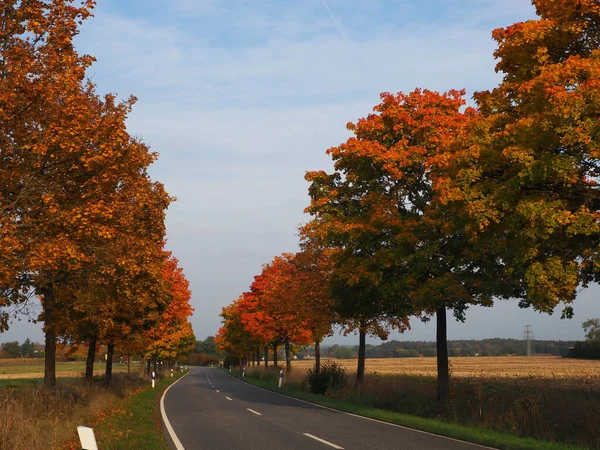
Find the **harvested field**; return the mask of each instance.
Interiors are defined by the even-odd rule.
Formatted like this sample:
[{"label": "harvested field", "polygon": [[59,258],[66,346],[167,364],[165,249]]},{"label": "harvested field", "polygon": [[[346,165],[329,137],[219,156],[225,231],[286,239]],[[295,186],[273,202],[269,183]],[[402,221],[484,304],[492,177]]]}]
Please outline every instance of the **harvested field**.
[{"label": "harvested field", "polygon": [[[533,357],[472,357],[450,358],[451,370],[451,388],[448,409],[440,414],[437,398],[436,377],[436,358],[411,358],[367,359],[365,381],[358,389],[352,380],[356,372],[357,360],[329,360],[344,367],[349,381],[344,387],[328,394],[359,405],[430,418],[440,418],[449,421],[522,436],[583,446],[592,449],[600,449],[600,361],[579,360],[548,356]],[[287,378],[287,382],[302,390],[309,390],[303,370],[314,366],[314,360],[293,361],[294,370]]]},{"label": "harvested field", "polygon": [[[453,377],[482,378],[512,378],[531,377],[549,379],[565,378],[588,379],[600,381],[600,361],[579,360],[550,356],[518,357],[458,357],[450,358],[451,372]],[[437,368],[435,358],[381,358],[377,359],[366,359],[366,373],[377,374],[414,376],[435,377]],[[357,360],[331,360],[347,369],[347,373],[356,372]],[[314,360],[293,361],[293,368],[304,369],[314,366]]]},{"label": "harvested field", "polygon": [[[23,358],[21,359],[0,359],[0,379],[22,379],[43,378],[44,374],[44,361],[40,359],[29,359]],[[85,370],[85,363],[81,362],[56,362],[56,376],[60,378],[69,377],[80,377]],[[113,363],[113,372],[122,372],[127,371],[127,364]],[[99,375],[104,374],[104,364],[96,362],[94,374]],[[132,366],[131,371],[135,372],[139,371],[140,365]]]}]

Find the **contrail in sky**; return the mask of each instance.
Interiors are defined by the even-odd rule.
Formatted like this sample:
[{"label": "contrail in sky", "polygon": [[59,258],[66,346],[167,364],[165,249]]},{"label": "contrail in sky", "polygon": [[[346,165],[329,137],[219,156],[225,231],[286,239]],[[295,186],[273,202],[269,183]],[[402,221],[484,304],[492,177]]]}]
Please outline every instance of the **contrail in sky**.
[{"label": "contrail in sky", "polygon": [[326,1],[327,0],[322,0],[322,2],[335,24],[339,33],[344,40],[348,40],[344,32],[333,14],[330,9]]}]

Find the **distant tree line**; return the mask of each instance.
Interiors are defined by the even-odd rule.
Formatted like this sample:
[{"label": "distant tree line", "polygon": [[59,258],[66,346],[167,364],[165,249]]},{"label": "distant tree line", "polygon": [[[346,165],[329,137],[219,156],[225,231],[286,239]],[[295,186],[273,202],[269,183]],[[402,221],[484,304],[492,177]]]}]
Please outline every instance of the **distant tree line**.
[{"label": "distant tree line", "polygon": [[593,318],[595,319],[590,319],[582,323],[582,326],[585,332],[585,341],[576,343],[570,351],[569,356],[574,358],[587,359],[600,359],[600,318]]},{"label": "distant tree line", "polygon": [[[526,346],[524,340],[493,338],[480,340],[460,340],[448,341],[448,347],[449,355],[454,357],[465,356],[526,356]],[[399,341],[393,340],[379,345],[366,345],[366,358],[380,358],[425,357],[436,357],[436,341]],[[581,344],[576,341],[532,340],[532,346],[534,354],[565,356],[569,355],[569,351]],[[357,357],[358,351],[358,346],[345,346],[336,344],[329,347],[322,348],[321,355],[325,357],[340,359],[351,359]],[[306,351],[306,356],[311,356],[315,351],[311,348]]]},{"label": "distant tree line", "polygon": [[17,341],[11,341],[0,344],[0,359],[11,358],[33,358],[35,357],[44,358],[44,346],[37,342],[33,342],[28,338],[21,344]]},{"label": "distant tree line", "polygon": [[219,352],[216,345],[214,336],[208,336],[207,338],[201,341],[196,341],[195,348],[193,352],[188,355],[187,360],[187,364],[192,365],[207,366],[211,364],[218,364],[221,356],[221,352]]}]

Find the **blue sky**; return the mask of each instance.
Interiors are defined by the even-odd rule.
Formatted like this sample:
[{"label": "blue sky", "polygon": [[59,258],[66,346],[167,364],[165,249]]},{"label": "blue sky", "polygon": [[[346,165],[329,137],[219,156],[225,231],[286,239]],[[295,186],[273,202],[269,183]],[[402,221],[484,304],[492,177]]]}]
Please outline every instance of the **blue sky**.
[{"label": "blue sky", "polygon": [[[151,173],[179,200],[169,208],[167,220],[169,247],[179,259],[192,286],[195,313],[191,321],[198,339],[217,332],[221,307],[235,299],[274,255],[297,249],[296,226],[308,219],[302,214],[308,200],[304,171],[332,167],[324,151],[349,137],[345,124],[367,115],[378,101],[380,92],[410,91],[417,87],[444,91],[453,88],[466,88],[470,98],[474,91],[493,88],[501,78],[494,71],[492,29],[535,16],[529,0],[328,0],[139,0],[98,0],[95,17],[85,22],[76,43],[80,51],[98,58],[89,73],[100,93],[113,92],[122,97],[137,95],[138,101],[128,123],[129,130],[161,154]],[[525,324],[532,324],[539,339],[582,339],[581,321],[598,315],[592,301],[598,292],[595,288],[582,293],[576,304],[576,317],[572,322],[517,309],[515,302],[502,302],[490,310],[472,309],[465,324],[450,324],[449,338],[521,337]],[[41,340],[40,327],[15,323],[10,331],[0,336],[0,342],[28,337]],[[434,325],[415,323],[414,329],[400,338],[413,340],[434,340]],[[336,336],[329,341],[355,343]]]}]

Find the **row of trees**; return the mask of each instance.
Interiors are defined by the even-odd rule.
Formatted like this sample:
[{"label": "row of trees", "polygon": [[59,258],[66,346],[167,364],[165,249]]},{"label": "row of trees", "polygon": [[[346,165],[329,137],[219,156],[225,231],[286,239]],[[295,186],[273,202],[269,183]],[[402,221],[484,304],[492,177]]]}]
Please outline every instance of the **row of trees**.
[{"label": "row of trees", "polygon": [[[120,102],[111,94],[100,96],[85,75],[94,58],[78,54],[73,44],[79,25],[91,15],[94,1],[86,0],[78,7],[73,0],[10,0],[3,3],[0,12],[0,243],[0,331],[7,328],[11,313],[17,314],[38,297],[41,301],[45,338],[45,388],[54,388],[56,343],[58,338],[71,342],[88,342],[90,355],[86,377],[91,378],[94,350],[100,342],[107,345],[109,355],[118,347],[126,354],[141,352],[151,357],[167,358],[193,347],[195,340],[187,318],[191,313],[188,284],[175,258],[163,249],[165,237],[165,211],[173,198],[147,174],[148,166],[158,157],[144,143],[128,134],[125,121],[135,101],[133,97]],[[107,382],[112,374],[107,366]]]},{"label": "row of trees", "polygon": [[[497,70],[505,75],[497,88],[474,94],[475,107],[465,108],[464,91],[452,90],[444,94],[418,89],[410,93],[383,94],[373,113],[347,127],[355,135],[342,144],[327,151],[334,161],[334,171],[308,171],[311,221],[301,231],[301,245],[319,249],[328,261],[326,288],[315,295],[325,305],[315,310],[329,318],[322,323],[353,323],[360,335],[357,381],[363,380],[365,334],[384,334],[387,327],[406,329],[410,317],[426,320],[435,317],[437,325],[438,397],[443,406],[449,393],[448,350],[446,338],[446,312],[463,322],[469,305],[492,306],[495,298],[517,299],[520,305],[551,314],[562,303],[564,317],[570,317],[578,288],[598,280],[600,273],[600,190],[597,181],[600,175],[600,3],[596,0],[532,0],[539,18],[495,30]],[[281,266],[293,268],[296,256],[281,256],[265,267],[249,291],[223,312],[224,324],[219,337],[222,347],[244,352],[258,345],[302,344],[320,335],[309,336],[311,315],[305,316],[307,301],[297,300],[310,286],[303,286],[295,275],[270,275]],[[287,332],[265,331],[267,322],[271,330],[284,326]],[[290,335],[286,323],[298,325]]]},{"label": "row of trees", "polygon": [[261,274],[255,277],[249,292],[245,292],[234,302],[222,310],[223,325],[215,338],[218,349],[244,361],[261,361],[264,357],[264,365],[268,366],[269,356],[272,355],[274,364],[278,365],[278,354],[281,347],[285,350],[287,368],[290,369],[290,359],[292,346],[303,346],[314,343],[316,350],[317,366],[319,362],[319,345],[323,338],[331,333],[332,298],[328,294],[327,260],[323,253],[307,245],[304,251],[296,254],[284,254],[275,258],[271,263],[264,266]]}]

